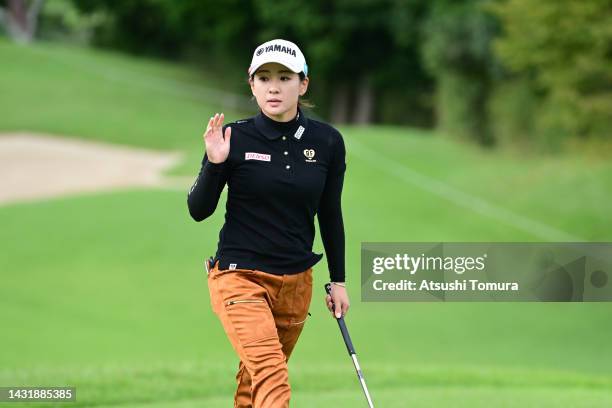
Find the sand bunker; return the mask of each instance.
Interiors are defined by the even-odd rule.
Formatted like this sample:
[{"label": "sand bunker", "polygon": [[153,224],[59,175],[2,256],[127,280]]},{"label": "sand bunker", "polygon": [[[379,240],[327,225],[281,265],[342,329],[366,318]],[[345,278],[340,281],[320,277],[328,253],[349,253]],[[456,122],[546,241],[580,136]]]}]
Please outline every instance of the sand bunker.
[{"label": "sand bunker", "polygon": [[185,178],[173,179],[164,177],[163,173],[177,164],[181,159],[181,153],[170,153],[53,136],[27,133],[0,134],[0,205],[16,202],[30,201],[89,192],[108,191],[138,187],[189,185]]}]

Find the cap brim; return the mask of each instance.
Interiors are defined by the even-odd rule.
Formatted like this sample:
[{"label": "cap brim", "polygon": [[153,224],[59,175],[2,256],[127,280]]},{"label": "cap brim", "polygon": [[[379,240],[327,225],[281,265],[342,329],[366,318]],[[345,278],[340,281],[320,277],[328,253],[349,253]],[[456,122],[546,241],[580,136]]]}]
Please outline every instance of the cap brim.
[{"label": "cap brim", "polygon": [[255,65],[251,66],[248,71],[249,71],[249,75],[253,75],[261,66],[266,64],[267,63],[277,63],[287,68],[291,71],[295,73],[299,73],[303,71],[301,68],[297,68],[294,66],[292,66],[286,62],[282,62],[280,61],[276,58],[270,58],[259,62]]}]

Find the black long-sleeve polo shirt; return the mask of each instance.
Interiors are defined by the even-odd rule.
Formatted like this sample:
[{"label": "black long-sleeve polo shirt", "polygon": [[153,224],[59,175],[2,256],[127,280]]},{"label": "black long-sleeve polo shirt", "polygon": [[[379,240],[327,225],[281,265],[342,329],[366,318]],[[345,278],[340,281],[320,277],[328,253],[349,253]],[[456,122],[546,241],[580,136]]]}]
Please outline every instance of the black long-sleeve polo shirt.
[{"label": "black long-sleeve polo shirt", "polygon": [[261,112],[253,118],[237,121],[223,127],[223,135],[227,126],[232,128],[229,157],[222,163],[210,163],[205,152],[199,175],[188,195],[189,212],[196,221],[204,220],[214,212],[224,185],[228,185],[225,222],[220,232],[215,261],[219,260],[219,269],[256,269],[275,274],[293,274],[307,269],[322,259],[322,254],[313,253],[312,248],[315,232],[314,217],[317,213],[321,236],[327,257],[331,281],[345,281],[345,239],[341,205],[341,196],[346,165],[344,141],[340,133],[330,125],[308,118],[298,109],[297,117],[288,122],[276,122]]}]

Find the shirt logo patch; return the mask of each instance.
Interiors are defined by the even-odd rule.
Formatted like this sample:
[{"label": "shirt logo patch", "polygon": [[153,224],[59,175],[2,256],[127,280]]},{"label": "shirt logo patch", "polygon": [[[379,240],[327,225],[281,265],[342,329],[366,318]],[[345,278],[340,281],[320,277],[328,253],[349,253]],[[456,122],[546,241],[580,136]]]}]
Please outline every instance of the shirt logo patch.
[{"label": "shirt logo patch", "polygon": [[294,137],[298,140],[300,140],[305,129],[304,127],[300,125],[294,135]]},{"label": "shirt logo patch", "polygon": [[267,154],[258,153],[250,152],[246,152],[245,155],[245,160],[255,160],[271,162],[271,155]]},{"label": "shirt logo patch", "polygon": [[306,162],[317,162],[315,161],[317,160],[313,159],[315,155],[315,150],[313,149],[305,149],[303,152],[306,157]]},{"label": "shirt logo patch", "polygon": [[237,266],[237,264],[236,263],[232,263],[230,264],[229,265],[229,270],[235,270]]}]

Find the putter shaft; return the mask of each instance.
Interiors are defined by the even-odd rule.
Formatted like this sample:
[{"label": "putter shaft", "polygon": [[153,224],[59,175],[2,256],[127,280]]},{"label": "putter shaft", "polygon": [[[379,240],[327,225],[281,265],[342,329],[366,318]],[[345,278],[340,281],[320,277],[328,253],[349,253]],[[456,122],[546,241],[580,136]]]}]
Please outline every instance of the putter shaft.
[{"label": "putter shaft", "polygon": [[[339,327],[348,352],[352,360],[357,373],[357,375],[364,393],[368,402],[369,408],[374,408],[374,406],[366,384],[364,376],[357,359],[356,353],[346,326],[343,316],[339,318],[336,317],[336,319]],[[331,284],[326,282],[325,286],[325,290],[328,295],[331,295]],[[334,308],[333,300],[332,302],[332,308]]]}]

